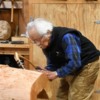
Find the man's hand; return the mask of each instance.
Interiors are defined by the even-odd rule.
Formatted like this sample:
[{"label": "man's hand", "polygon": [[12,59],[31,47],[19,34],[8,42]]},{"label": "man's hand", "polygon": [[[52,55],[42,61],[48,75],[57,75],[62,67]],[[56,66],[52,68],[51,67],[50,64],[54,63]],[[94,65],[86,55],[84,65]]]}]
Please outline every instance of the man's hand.
[{"label": "man's hand", "polygon": [[46,74],[46,76],[47,76],[49,80],[53,80],[57,78],[57,72],[55,71],[47,71],[47,70],[42,73]]},{"label": "man's hand", "polygon": [[53,80],[57,78],[57,72],[55,71],[49,71],[45,69],[44,69],[41,67],[36,67],[35,69],[40,72],[44,73],[48,78],[49,80]]}]

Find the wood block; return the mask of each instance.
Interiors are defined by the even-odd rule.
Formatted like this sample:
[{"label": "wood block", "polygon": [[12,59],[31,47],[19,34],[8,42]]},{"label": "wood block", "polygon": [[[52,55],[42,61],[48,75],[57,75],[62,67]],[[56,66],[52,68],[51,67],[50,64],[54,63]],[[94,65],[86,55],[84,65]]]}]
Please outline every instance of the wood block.
[{"label": "wood block", "polygon": [[24,41],[24,43],[29,43],[29,39],[27,37],[23,37],[19,36],[21,37],[11,37],[11,41]]},{"label": "wood block", "polygon": [[39,72],[34,71],[30,70],[20,69],[12,68],[6,65],[0,65],[0,100],[39,100],[37,99],[42,100],[50,100],[50,99],[52,96],[51,85],[50,85],[51,83],[47,78],[46,76]]}]

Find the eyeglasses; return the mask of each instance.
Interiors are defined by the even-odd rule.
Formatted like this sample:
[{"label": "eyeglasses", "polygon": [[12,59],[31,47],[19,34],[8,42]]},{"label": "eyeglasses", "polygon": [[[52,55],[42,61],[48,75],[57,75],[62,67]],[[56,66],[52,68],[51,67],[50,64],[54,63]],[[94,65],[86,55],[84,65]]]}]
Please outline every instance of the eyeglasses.
[{"label": "eyeglasses", "polygon": [[34,43],[38,45],[38,43],[39,45],[41,41],[43,37],[44,36],[40,36],[40,37],[33,40],[32,39],[33,43]]}]

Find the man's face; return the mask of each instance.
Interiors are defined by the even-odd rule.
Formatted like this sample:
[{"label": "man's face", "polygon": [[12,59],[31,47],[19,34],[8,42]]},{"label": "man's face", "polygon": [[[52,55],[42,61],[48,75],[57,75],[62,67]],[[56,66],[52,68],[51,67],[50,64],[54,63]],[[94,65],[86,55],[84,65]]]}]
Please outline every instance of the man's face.
[{"label": "man's face", "polygon": [[44,49],[49,45],[50,36],[48,34],[43,36],[39,35],[37,31],[35,31],[37,30],[33,28],[27,33],[29,34],[29,38],[37,45],[41,48]]}]

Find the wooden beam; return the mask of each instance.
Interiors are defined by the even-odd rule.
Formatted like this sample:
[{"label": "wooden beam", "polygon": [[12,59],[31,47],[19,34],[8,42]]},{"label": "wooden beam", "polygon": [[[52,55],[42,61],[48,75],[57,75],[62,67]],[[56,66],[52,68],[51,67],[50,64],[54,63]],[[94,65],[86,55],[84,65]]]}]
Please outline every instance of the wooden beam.
[{"label": "wooden beam", "polygon": [[[12,8],[12,4],[11,1],[3,1],[1,5],[0,6],[0,10],[1,8],[4,9],[2,8],[11,9]],[[20,9],[24,6],[23,5],[22,1],[14,1],[14,9]]]}]

